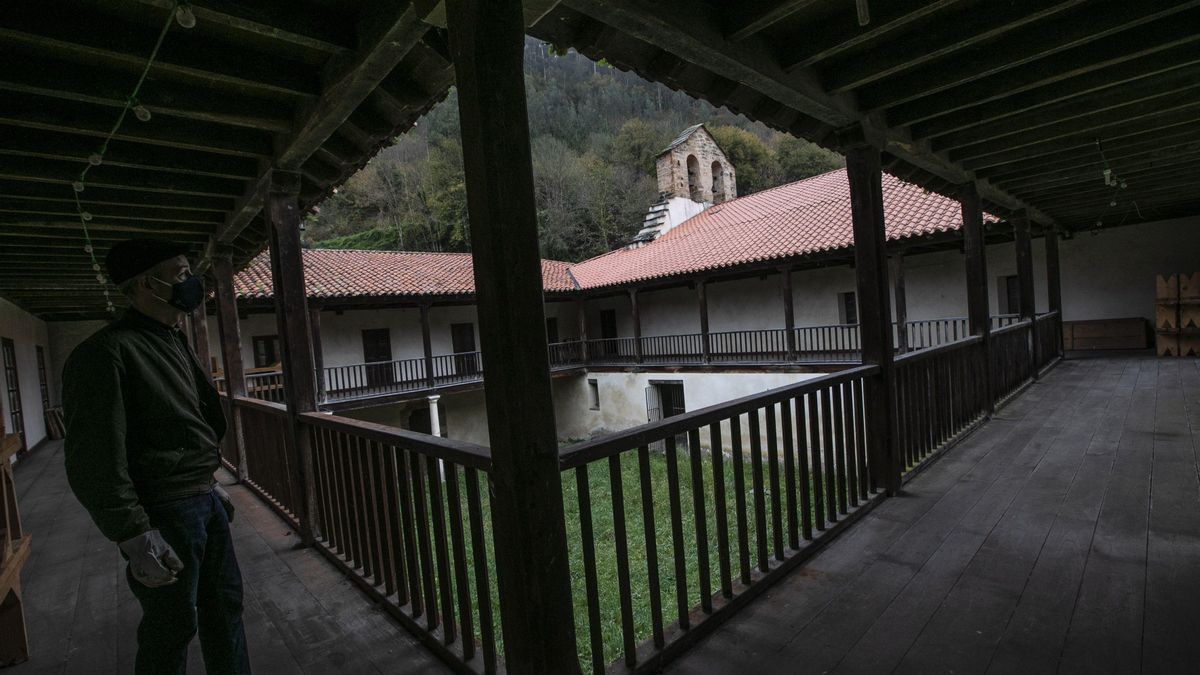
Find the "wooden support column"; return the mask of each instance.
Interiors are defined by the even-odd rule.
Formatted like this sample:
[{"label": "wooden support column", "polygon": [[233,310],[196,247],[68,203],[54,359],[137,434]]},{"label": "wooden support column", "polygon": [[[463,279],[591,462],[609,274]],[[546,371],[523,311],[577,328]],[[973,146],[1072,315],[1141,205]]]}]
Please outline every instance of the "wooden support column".
[{"label": "wooden support column", "polygon": [[877,365],[880,373],[868,380],[866,391],[867,438],[873,488],[886,490],[889,495],[895,495],[900,489],[901,467],[896,450],[894,368],[885,230],[881,177],[880,150],[861,143],[846,153],[847,172],[851,198],[859,322],[863,363]]},{"label": "wooden support column", "polygon": [[640,316],[637,293],[637,289],[630,289],[629,294],[631,305],[631,309],[634,337],[634,350],[635,362],[641,364],[643,360],[642,338]]},{"label": "wooden support column", "polygon": [[1029,218],[1023,210],[1017,212],[1011,219],[1014,231],[1015,256],[1019,290],[1019,303],[1018,312],[1021,320],[1031,320],[1028,348],[1031,355],[1030,364],[1030,374],[1035,380],[1037,376],[1037,350],[1038,340],[1036,332],[1038,326],[1033,322],[1036,310],[1033,273],[1032,251]]},{"label": "wooden support column", "polygon": [[1058,334],[1058,352],[1060,357],[1064,354],[1062,320],[1062,300],[1060,270],[1059,244],[1057,231],[1048,228],[1045,233],[1045,258],[1047,283],[1048,311],[1058,312],[1056,327]]},{"label": "wooden support column", "polygon": [[907,317],[906,295],[904,269],[904,252],[898,252],[893,256],[894,268],[894,300],[896,316],[895,321],[896,329],[895,334],[897,352],[904,353],[908,351]]},{"label": "wooden support column", "polygon": [[711,362],[711,347],[709,333],[709,325],[708,306],[706,288],[706,281],[700,280],[696,285],[700,322],[701,340],[702,360],[706,363]]},{"label": "wooden support column", "polygon": [[430,315],[430,305],[423,303],[420,307],[420,315],[422,334],[423,352],[427,386],[432,389],[436,383],[431,338]]},{"label": "wooden support column", "polygon": [[193,347],[197,358],[208,381],[212,383],[212,364],[208,337],[207,308],[206,303],[202,303],[192,314],[190,319]]},{"label": "wooden support column", "polygon": [[973,183],[964,186],[961,197],[968,305],[968,328],[971,334],[982,337],[981,353],[983,361],[983,383],[986,415],[990,416],[994,411],[994,401],[991,381],[990,332],[990,318],[986,263],[986,254],[981,201]]},{"label": "wooden support column", "polygon": [[446,4],[450,46],[455,69],[482,352],[492,465],[490,475],[497,580],[507,671],[514,673],[579,673],[563,501],[546,337],[542,277],[523,70],[524,26],[521,0],[449,0]]},{"label": "wooden support column", "polygon": [[319,527],[312,467],[310,427],[299,422],[298,414],[317,410],[316,387],[313,369],[312,345],[300,237],[300,213],[298,203],[300,174],[278,171],[271,174],[270,188],[265,206],[265,216],[268,224],[277,328],[281,347],[285,397],[291,422],[289,429],[300,499],[299,512],[301,541],[306,545],[312,545]]},{"label": "wooden support column", "polygon": [[237,478],[239,482],[247,479],[249,475],[240,408],[234,404],[235,398],[246,396],[245,372],[241,346],[240,329],[236,303],[231,256],[228,251],[219,251],[212,259],[212,272],[215,283],[215,293],[220,347],[222,355],[225,388],[229,403],[230,418],[227,433],[232,433],[238,454]]},{"label": "wooden support column", "polygon": [[323,362],[323,351],[321,333],[320,307],[310,307],[309,314],[309,322],[311,333],[311,348],[313,356],[313,365],[316,384],[318,405],[326,401],[326,379]]},{"label": "wooden support column", "polygon": [[589,363],[588,340],[588,335],[586,315],[585,302],[581,297],[575,301],[576,312],[578,325],[578,330],[580,345],[580,357],[583,363]]},{"label": "wooden support column", "polygon": [[785,339],[786,349],[786,360],[793,360],[796,356],[797,346],[796,342],[792,274],[791,267],[784,267],[781,271],[781,281],[784,310]]}]

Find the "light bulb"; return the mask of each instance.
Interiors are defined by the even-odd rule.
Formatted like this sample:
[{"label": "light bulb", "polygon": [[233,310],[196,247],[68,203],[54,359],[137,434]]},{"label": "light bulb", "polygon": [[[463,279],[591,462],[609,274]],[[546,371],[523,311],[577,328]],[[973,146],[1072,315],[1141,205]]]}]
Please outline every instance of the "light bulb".
[{"label": "light bulb", "polygon": [[92,153],[88,158],[88,163],[92,166],[99,166],[103,163],[103,158],[101,154],[97,153]]},{"label": "light bulb", "polygon": [[80,213],[82,220],[86,221],[90,221],[94,218],[91,213],[86,211]]},{"label": "light bulb", "polygon": [[133,111],[137,119],[143,122],[146,122],[150,120],[152,116],[150,110],[143,105],[139,104],[133,107]]},{"label": "light bulb", "polygon": [[1110,201],[1109,205],[1110,207],[1114,207],[1117,206],[1117,203],[1115,199],[1111,201]]},{"label": "light bulb", "polygon": [[89,254],[93,253],[94,249],[92,245],[88,244],[84,246],[84,251]]},{"label": "light bulb", "polygon": [[1120,183],[1120,188],[1123,189],[1127,188],[1127,184],[1123,179]]},{"label": "light bulb", "polygon": [[176,21],[182,28],[189,29],[193,28],[196,24],[196,18],[189,4],[181,4],[176,8],[175,17]]},{"label": "light bulb", "polygon": [[77,180],[72,183],[72,187],[75,192],[83,192],[85,188],[84,182]]},{"label": "light bulb", "polygon": [[98,263],[93,263],[92,268],[94,271],[98,272],[102,271]]},{"label": "light bulb", "polygon": [[97,281],[102,284],[104,283],[104,278],[102,274],[97,274],[96,277]]}]

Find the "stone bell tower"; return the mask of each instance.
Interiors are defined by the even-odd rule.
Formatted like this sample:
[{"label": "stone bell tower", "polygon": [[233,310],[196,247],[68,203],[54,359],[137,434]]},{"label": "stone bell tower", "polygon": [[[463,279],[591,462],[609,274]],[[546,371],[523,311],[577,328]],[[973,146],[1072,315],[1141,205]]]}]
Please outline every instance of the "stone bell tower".
[{"label": "stone bell tower", "polygon": [[702,123],[687,128],[658,155],[656,161],[657,185],[660,197],[648,210],[641,229],[628,246],[634,248],[647,244],[707,208],[735,198],[737,194],[735,169]]}]

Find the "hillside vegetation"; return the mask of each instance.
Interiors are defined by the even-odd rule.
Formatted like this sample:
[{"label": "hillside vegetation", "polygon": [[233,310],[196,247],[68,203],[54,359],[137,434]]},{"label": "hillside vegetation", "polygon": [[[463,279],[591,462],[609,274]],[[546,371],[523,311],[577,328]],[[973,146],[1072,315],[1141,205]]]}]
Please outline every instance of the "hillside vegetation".
[{"label": "hillside vegetation", "polygon": [[[529,39],[526,44],[525,73],[541,248],[543,257],[577,262],[623,245],[639,228],[647,207],[655,200],[654,158],[684,127],[704,122],[737,169],[738,194],[744,195],[840,167],[842,159],[809,143],[774,131],[738,115],[576,54],[556,54],[551,46]],[[447,98],[343,185],[306,223],[306,243],[313,247],[427,251],[469,251],[469,234],[458,124],[456,93],[452,90]]]}]

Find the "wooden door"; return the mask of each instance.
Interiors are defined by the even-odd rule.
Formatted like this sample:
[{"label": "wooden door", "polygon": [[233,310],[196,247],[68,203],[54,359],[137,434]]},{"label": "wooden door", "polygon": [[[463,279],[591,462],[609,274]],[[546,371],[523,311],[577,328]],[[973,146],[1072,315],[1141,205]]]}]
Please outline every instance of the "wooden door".
[{"label": "wooden door", "polygon": [[14,342],[9,338],[0,338],[0,349],[2,349],[6,391],[9,408],[11,433],[19,435],[21,445],[19,453],[23,453],[28,449],[23,416],[23,411]]},{"label": "wooden door", "polygon": [[474,323],[455,323],[450,326],[455,365],[455,373],[459,375],[471,375],[477,373],[479,369],[479,365],[477,357],[474,327]]},{"label": "wooden door", "polygon": [[606,356],[615,356],[618,352],[618,346],[615,338],[617,338],[617,328],[616,311],[613,309],[606,309],[601,311],[600,315],[601,331],[601,337],[604,341],[602,344],[602,353]]},{"label": "wooden door", "polygon": [[395,380],[393,375],[391,346],[389,328],[362,330],[363,350],[367,383],[368,387],[378,387],[393,384]]}]

